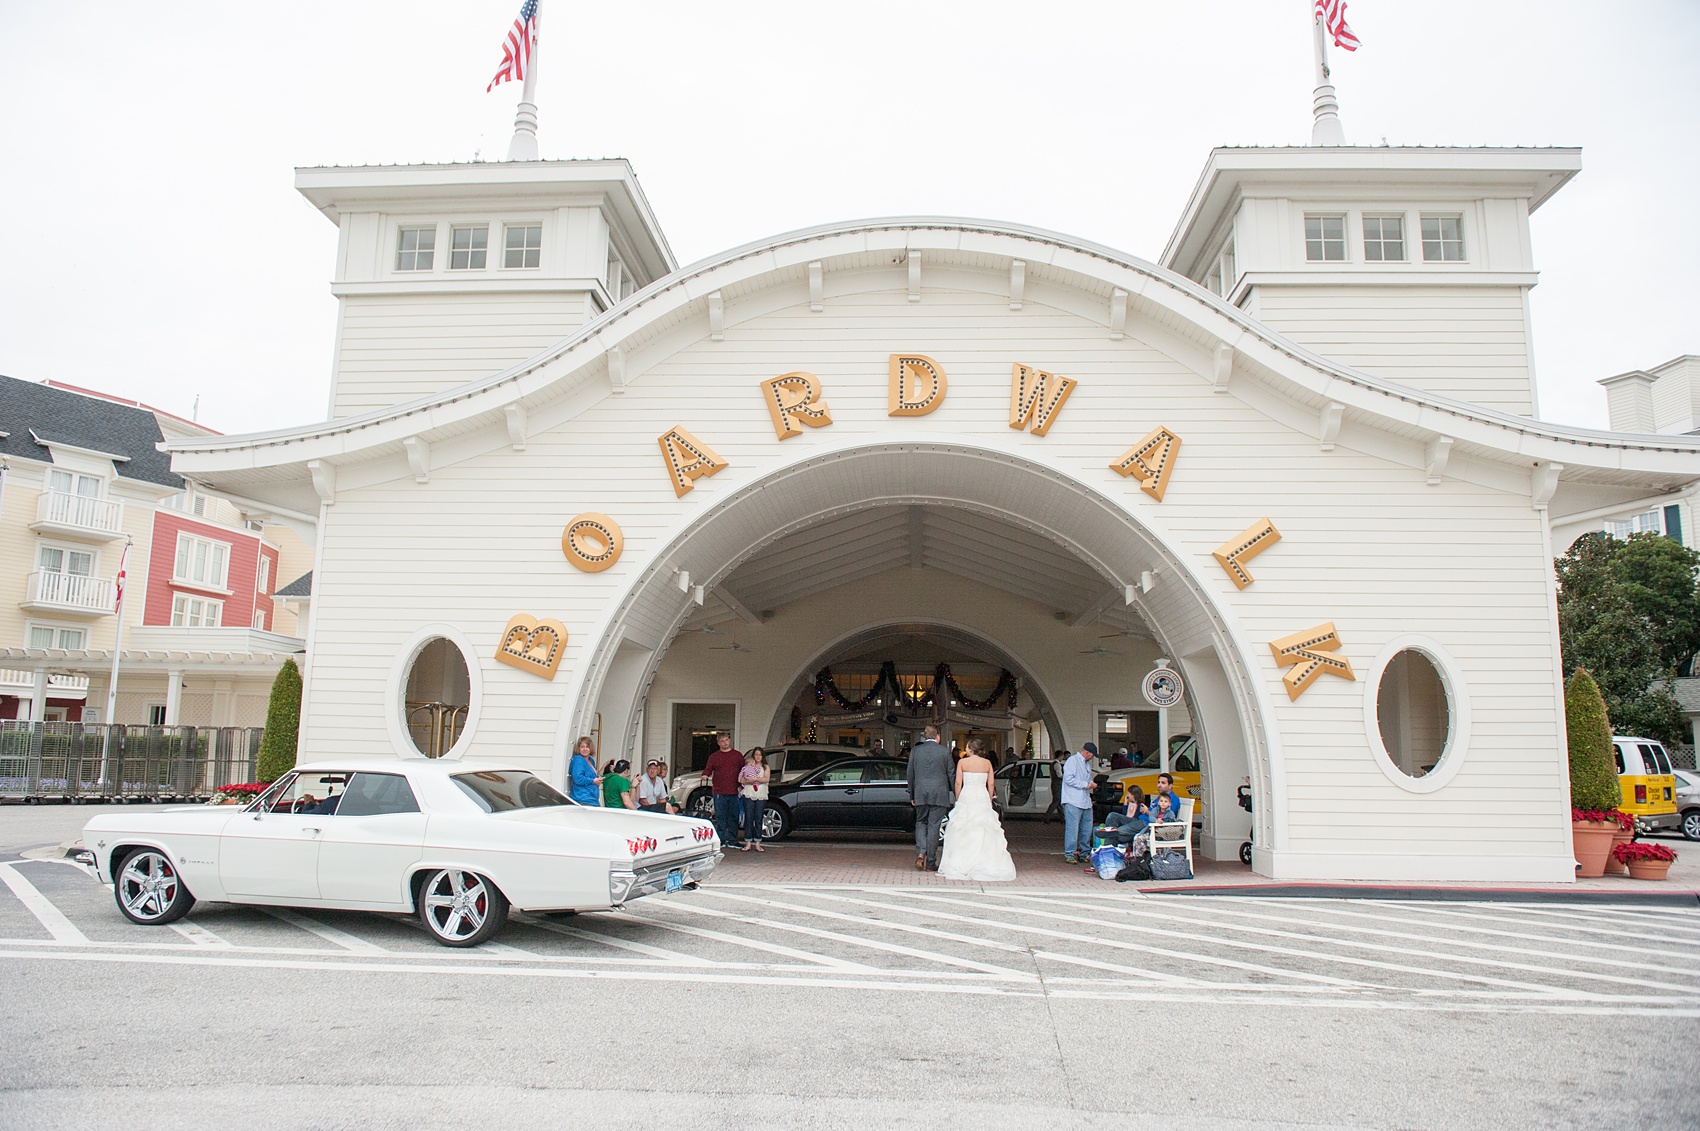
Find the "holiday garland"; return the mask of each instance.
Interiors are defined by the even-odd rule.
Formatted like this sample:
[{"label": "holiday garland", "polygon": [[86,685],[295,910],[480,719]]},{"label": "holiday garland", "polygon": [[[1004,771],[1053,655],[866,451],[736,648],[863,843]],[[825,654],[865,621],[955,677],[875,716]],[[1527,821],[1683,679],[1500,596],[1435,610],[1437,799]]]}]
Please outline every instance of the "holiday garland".
[{"label": "holiday garland", "polygon": [[859,699],[853,699],[843,693],[829,667],[817,673],[814,690],[817,703],[823,705],[829,700],[842,711],[851,712],[866,710],[882,699],[882,693],[889,691],[894,704],[911,710],[932,705],[942,689],[948,692],[950,698],[967,710],[985,711],[1007,696],[1007,708],[1012,711],[1017,707],[1017,679],[1006,669],[1000,669],[999,681],[989,695],[981,699],[970,698],[962,690],[948,664],[939,662],[930,683],[917,678],[908,687],[898,673],[895,662],[887,660],[883,663],[873,684]]}]

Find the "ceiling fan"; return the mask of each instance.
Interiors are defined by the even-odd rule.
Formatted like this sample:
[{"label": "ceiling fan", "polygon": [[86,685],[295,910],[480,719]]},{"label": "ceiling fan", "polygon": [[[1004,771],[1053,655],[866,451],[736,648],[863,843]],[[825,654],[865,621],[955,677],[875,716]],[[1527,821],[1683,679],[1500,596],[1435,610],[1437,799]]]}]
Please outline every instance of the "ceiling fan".
[{"label": "ceiling fan", "polygon": [[[754,650],[747,646],[740,644],[736,638],[736,626],[734,625],[729,644],[724,646],[712,646],[707,650],[728,651],[745,654],[751,654]],[[720,634],[720,630],[706,625],[704,631]]]},{"label": "ceiling fan", "polygon": [[1084,655],[1109,656],[1119,656],[1123,654],[1113,650],[1101,644],[1089,649],[1082,650],[1078,653]]}]

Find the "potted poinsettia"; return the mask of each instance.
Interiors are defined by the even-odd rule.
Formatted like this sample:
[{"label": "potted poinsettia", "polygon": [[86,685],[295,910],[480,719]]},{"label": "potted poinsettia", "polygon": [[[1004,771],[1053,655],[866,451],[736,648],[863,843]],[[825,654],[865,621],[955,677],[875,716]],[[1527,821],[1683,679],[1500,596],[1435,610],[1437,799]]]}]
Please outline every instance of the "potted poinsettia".
[{"label": "potted poinsettia", "polygon": [[1630,877],[1637,879],[1660,880],[1668,878],[1668,870],[1678,857],[1676,852],[1664,845],[1644,842],[1633,842],[1616,846],[1613,850],[1613,856],[1626,866]]},{"label": "potted poinsettia", "polygon": [[245,804],[267,788],[266,783],[232,783],[219,787],[210,803],[220,805]]},{"label": "potted poinsettia", "polygon": [[[1612,854],[1621,845],[1634,842],[1636,829],[1635,820],[1633,816],[1618,809],[1613,809],[1606,812],[1606,818],[1615,825],[1611,847]],[[1609,855],[1605,870],[1607,874],[1624,874],[1625,865],[1613,855]]]},{"label": "potted poinsettia", "polygon": [[1577,668],[1566,687],[1566,713],[1572,810],[1573,848],[1580,878],[1602,877],[1612,849],[1617,823],[1608,814],[1615,810],[1621,796],[1613,762],[1611,733],[1602,695],[1586,669]]}]

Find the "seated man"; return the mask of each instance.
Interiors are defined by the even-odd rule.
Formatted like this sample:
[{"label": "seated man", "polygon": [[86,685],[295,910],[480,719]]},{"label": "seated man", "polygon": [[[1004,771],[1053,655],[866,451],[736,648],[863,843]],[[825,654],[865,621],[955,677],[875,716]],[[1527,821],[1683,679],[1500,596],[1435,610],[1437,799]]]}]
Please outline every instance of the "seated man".
[{"label": "seated man", "polygon": [[1135,765],[1126,747],[1122,747],[1111,757],[1111,768],[1112,772],[1120,770],[1133,769]]},{"label": "seated man", "polygon": [[328,796],[306,810],[308,813],[330,815],[335,813],[341,799],[341,793]]},{"label": "seated man", "polygon": [[1157,781],[1157,792],[1152,798],[1153,808],[1159,798],[1167,797],[1168,807],[1171,815],[1162,819],[1169,820],[1178,820],[1182,808],[1179,798],[1173,793],[1173,778],[1168,772],[1158,774]]},{"label": "seated man", "polygon": [[1136,836],[1147,827],[1149,817],[1142,788],[1135,784],[1128,786],[1123,805],[1120,809],[1110,812],[1097,832],[1107,843],[1119,843],[1129,846]]}]

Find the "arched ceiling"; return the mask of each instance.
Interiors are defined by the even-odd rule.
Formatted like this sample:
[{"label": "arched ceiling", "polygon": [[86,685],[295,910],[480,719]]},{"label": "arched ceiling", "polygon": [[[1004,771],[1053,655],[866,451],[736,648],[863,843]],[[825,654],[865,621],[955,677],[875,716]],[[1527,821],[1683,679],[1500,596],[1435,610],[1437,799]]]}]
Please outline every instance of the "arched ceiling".
[{"label": "arched ceiling", "polygon": [[[1035,532],[988,514],[956,507],[916,504],[877,506],[832,517],[795,532],[746,560],[708,595],[704,606],[685,621],[685,630],[719,625],[736,618],[759,619],[782,607],[863,578],[894,571],[937,570],[977,582],[1039,605],[1073,625],[1102,624],[1107,632],[1149,635],[1137,613],[1124,604],[1122,591],[1068,549]],[[893,575],[893,585],[902,585],[902,572]]]}]

